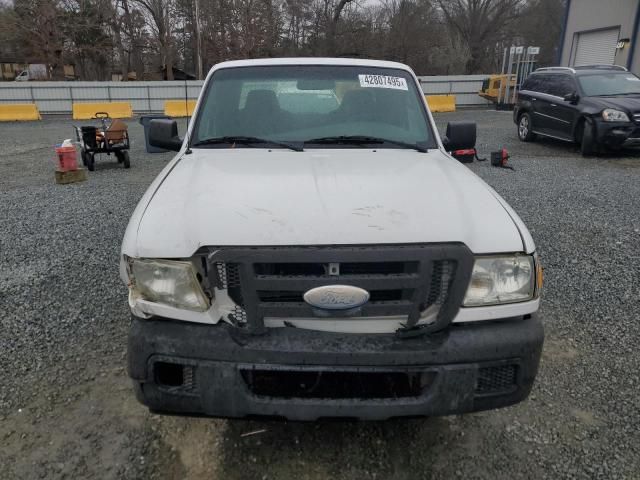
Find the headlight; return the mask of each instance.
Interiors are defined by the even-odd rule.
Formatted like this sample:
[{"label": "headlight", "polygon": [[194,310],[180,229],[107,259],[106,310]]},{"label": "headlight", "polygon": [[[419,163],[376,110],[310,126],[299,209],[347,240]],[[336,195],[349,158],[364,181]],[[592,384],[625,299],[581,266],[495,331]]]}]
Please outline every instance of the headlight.
[{"label": "headlight", "polygon": [[467,290],[463,305],[467,307],[502,304],[526,301],[534,298],[536,281],[535,268],[533,256],[527,255],[512,255],[508,256],[498,256],[476,257],[469,286]]},{"label": "headlight", "polygon": [[198,311],[206,311],[209,307],[209,301],[203,292],[197,278],[194,266],[189,261],[156,260],[144,259],[132,259],[130,265],[132,285],[145,300],[175,307]]},{"label": "headlight", "polygon": [[606,109],[602,111],[602,116],[605,121],[612,122],[630,122],[628,115],[624,112],[619,110],[613,109]]}]

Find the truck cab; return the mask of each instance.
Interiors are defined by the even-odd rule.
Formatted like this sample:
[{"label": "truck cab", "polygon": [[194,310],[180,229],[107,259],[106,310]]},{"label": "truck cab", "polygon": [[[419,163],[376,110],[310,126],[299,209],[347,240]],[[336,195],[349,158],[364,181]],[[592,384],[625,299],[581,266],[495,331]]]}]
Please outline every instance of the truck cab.
[{"label": "truck cab", "polygon": [[25,81],[29,81],[30,79],[29,71],[28,70],[24,70],[18,74],[15,78],[14,81],[19,82]]},{"label": "truck cab", "polygon": [[121,276],[128,288],[131,317],[127,367],[138,399],[154,412],[225,417],[265,416],[301,420],[338,417],[370,419],[462,413],[511,405],[526,398],[535,380],[543,341],[543,328],[538,314],[543,275],[534,242],[520,218],[495,191],[447,153],[459,139],[440,139],[414,72],[404,64],[373,60],[299,58],[232,61],[218,64],[208,74],[187,131],[181,138],[174,120],[152,120],[149,134],[151,144],[178,152],[141,198],[126,229],[121,252]]}]

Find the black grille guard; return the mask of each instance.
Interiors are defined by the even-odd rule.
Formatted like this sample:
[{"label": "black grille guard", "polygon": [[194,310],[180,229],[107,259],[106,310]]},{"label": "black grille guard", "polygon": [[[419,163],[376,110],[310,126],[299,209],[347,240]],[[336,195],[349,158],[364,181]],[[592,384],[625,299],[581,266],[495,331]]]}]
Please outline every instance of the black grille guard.
[{"label": "black grille guard", "polygon": [[[356,315],[365,317],[386,316],[407,316],[407,322],[397,333],[410,336],[415,333],[424,334],[444,329],[450,324],[460,308],[469,282],[473,265],[473,254],[463,243],[439,243],[429,244],[362,246],[227,247],[203,247],[197,254],[206,255],[210,283],[220,288],[227,288],[227,281],[233,281],[240,293],[233,300],[242,307],[244,324],[237,322],[237,326],[250,333],[262,334],[267,332],[264,322],[265,317],[293,317],[302,318],[318,316],[317,309],[303,302],[291,301],[282,302],[261,300],[259,293],[282,291],[303,293],[312,288],[329,285],[352,285],[368,290],[407,289],[411,294],[406,298],[387,301],[370,302],[360,307]],[[255,264],[303,263],[308,264],[353,263],[410,262],[418,266],[413,272],[389,274],[381,273],[350,275],[265,275],[256,273]],[[451,267],[451,281],[435,320],[431,323],[417,325],[428,298],[434,297],[431,293],[434,269],[439,268],[437,264],[447,262]],[[225,270],[225,265],[234,265],[234,271]]]}]

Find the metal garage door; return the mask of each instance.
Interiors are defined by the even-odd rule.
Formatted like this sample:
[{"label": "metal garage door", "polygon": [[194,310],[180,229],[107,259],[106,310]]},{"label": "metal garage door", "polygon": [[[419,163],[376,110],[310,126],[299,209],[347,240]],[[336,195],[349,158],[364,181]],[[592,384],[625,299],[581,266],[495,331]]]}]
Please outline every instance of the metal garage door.
[{"label": "metal garage door", "polygon": [[609,65],[614,63],[616,50],[616,46],[619,36],[619,28],[614,28],[592,32],[576,33],[576,46],[573,64],[575,66],[594,64],[605,64]]}]

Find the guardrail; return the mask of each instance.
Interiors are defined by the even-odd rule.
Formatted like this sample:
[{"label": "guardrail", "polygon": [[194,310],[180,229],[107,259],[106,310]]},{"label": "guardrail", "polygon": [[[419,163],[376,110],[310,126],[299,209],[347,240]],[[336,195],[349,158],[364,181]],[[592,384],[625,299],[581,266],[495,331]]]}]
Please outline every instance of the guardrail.
[{"label": "guardrail", "polygon": [[[146,82],[138,81],[136,82],[0,82],[0,104],[11,104],[28,103],[35,104],[41,114],[72,114],[73,103],[95,102],[130,102],[134,113],[164,113],[166,100],[196,100],[204,81],[152,81]],[[460,76],[423,76],[419,78],[423,91],[427,95],[440,95],[451,94],[456,96],[456,106],[488,105],[490,103],[476,95],[486,75]]]}]

